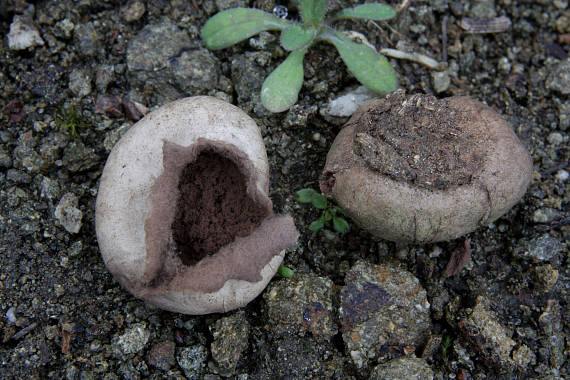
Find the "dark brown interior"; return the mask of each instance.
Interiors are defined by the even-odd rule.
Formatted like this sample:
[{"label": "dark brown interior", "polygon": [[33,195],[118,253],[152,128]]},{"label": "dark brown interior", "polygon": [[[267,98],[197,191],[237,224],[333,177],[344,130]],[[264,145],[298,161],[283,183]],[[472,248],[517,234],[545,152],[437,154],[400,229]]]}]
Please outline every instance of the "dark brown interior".
[{"label": "dark brown interior", "polygon": [[198,154],[195,161],[186,165],[182,171],[178,185],[179,196],[176,205],[176,212],[172,226],[172,231],[176,249],[184,265],[194,265],[205,257],[214,254],[222,247],[232,242],[237,237],[247,236],[259,226],[268,213],[267,208],[252,199],[247,192],[246,176],[232,160],[212,150],[204,150]]}]

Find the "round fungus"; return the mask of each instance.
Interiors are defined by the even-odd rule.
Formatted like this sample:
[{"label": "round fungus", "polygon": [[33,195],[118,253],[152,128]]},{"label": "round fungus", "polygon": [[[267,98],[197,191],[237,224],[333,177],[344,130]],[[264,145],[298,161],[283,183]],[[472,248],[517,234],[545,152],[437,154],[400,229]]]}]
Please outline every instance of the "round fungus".
[{"label": "round fungus", "polygon": [[200,96],[182,99],[162,106],[132,126],[111,151],[102,174],[96,205],[96,231],[101,252],[107,267],[122,286],[138,297],[163,309],[189,314],[202,314],[228,311],[245,305],[261,292],[278,269],[287,248],[296,242],[298,234],[291,217],[275,215],[269,198],[268,162],[262,137],[255,122],[237,107],[211,97]]},{"label": "round fungus", "polygon": [[328,154],[321,184],[322,191],[336,202],[356,223],[376,237],[393,241],[422,243],[450,240],[470,232],[497,219],[511,208],[524,194],[531,178],[532,166],[530,156],[506,121],[488,106],[466,97],[452,97],[440,100],[430,95],[407,95],[401,89],[382,99],[374,99],[363,104],[355,113],[337,136]]}]

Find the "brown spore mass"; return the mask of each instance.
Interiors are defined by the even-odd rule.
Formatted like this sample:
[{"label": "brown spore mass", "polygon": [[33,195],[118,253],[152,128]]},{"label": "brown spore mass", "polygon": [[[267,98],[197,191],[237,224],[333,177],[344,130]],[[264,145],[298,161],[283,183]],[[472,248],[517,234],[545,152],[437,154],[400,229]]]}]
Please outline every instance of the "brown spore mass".
[{"label": "brown spore mass", "polygon": [[403,91],[398,91],[386,97],[380,104],[362,115],[355,123],[353,138],[355,153],[362,158],[370,169],[387,176],[396,181],[404,181],[420,187],[435,189],[442,189],[471,183],[472,178],[482,166],[485,156],[487,139],[485,131],[472,131],[465,127],[467,120],[461,113],[449,106],[445,100],[440,100],[430,95],[414,95],[407,97]]},{"label": "brown spore mass", "polygon": [[202,151],[193,162],[189,163],[182,171],[178,185],[179,195],[176,206],[176,212],[172,227],[173,238],[176,245],[176,249],[184,265],[193,265],[207,256],[212,255],[237,237],[247,236],[260,225],[262,221],[267,215],[267,209],[252,199],[247,192],[245,176],[233,161],[214,151]]}]

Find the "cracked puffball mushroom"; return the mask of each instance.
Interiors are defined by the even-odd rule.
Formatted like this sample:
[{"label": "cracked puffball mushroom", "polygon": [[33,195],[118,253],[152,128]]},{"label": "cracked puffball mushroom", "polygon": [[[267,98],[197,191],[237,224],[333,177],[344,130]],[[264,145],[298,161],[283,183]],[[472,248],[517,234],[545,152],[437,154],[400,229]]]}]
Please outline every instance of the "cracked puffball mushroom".
[{"label": "cracked puffball mushroom", "polygon": [[357,224],[378,238],[399,242],[427,243],[455,239],[495,220],[509,210],[524,195],[532,174],[532,163],[529,155],[507,122],[488,106],[466,97],[452,97],[440,100],[430,95],[406,95],[401,89],[384,98],[368,101],[359,108],[337,136],[328,154],[321,184],[322,193],[333,199]]},{"label": "cracked puffball mushroom", "polygon": [[212,97],[198,96],[179,100],[165,105],[147,115],[128,130],[111,151],[102,174],[96,204],[96,231],[101,253],[107,267],[121,285],[136,296],[163,309],[188,314],[202,314],[228,311],[245,305],[261,292],[278,269],[286,248],[296,243],[298,233],[291,217],[274,215],[269,197],[268,161],[262,137],[255,122],[237,107]]}]

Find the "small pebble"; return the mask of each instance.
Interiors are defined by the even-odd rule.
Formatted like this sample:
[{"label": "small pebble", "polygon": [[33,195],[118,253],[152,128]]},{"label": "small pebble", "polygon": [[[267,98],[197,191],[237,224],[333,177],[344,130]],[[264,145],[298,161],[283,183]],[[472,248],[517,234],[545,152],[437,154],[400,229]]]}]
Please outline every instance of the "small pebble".
[{"label": "small pebble", "polygon": [[15,307],[10,307],[6,313],[6,316],[10,323],[15,323],[17,318],[16,317],[15,311]]},{"label": "small pebble", "polygon": [[10,26],[10,30],[7,36],[9,49],[14,50],[23,50],[39,46],[43,46],[44,42],[40,35],[38,30],[34,27],[31,21],[21,16],[15,15],[13,21]]},{"label": "small pebble", "polygon": [[566,182],[567,181],[569,177],[569,173],[565,170],[560,170],[555,174],[556,179],[562,182]]}]

